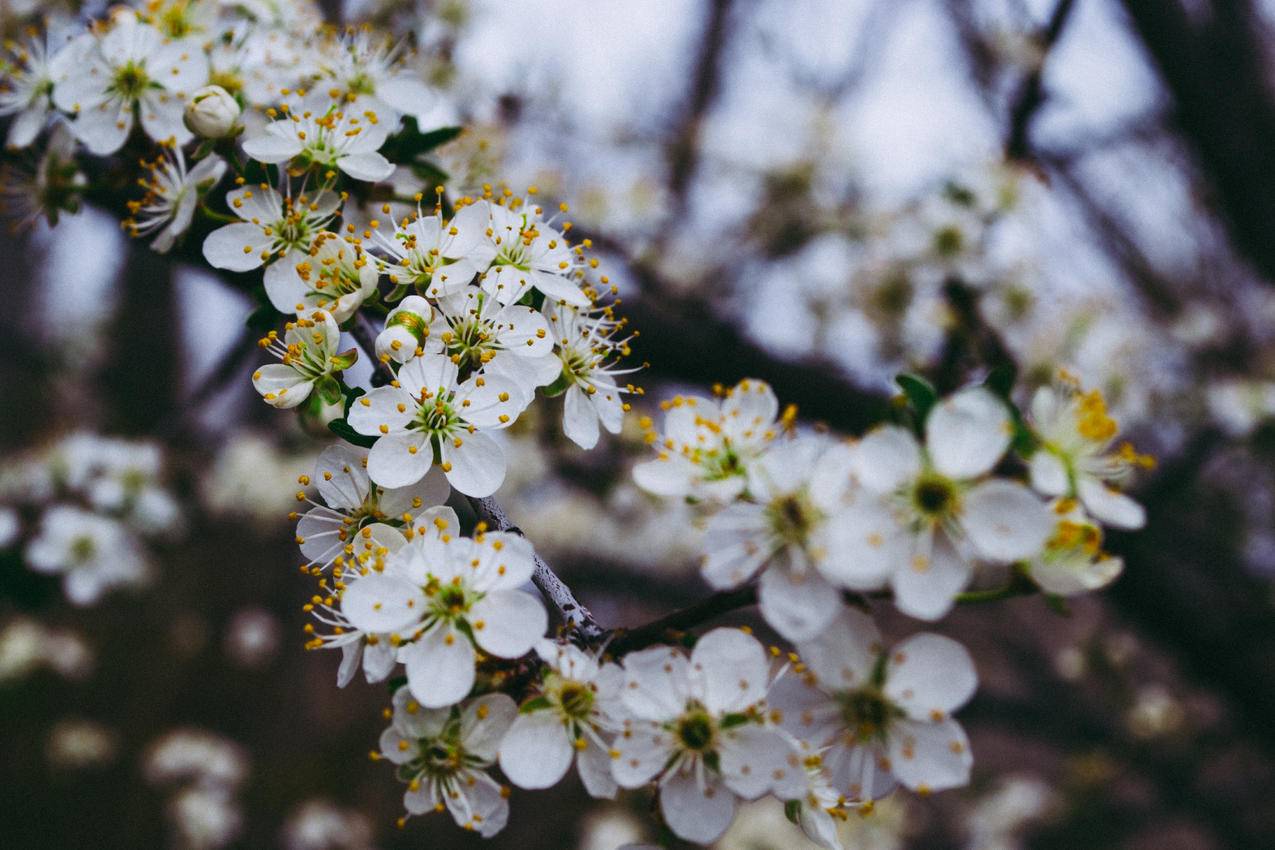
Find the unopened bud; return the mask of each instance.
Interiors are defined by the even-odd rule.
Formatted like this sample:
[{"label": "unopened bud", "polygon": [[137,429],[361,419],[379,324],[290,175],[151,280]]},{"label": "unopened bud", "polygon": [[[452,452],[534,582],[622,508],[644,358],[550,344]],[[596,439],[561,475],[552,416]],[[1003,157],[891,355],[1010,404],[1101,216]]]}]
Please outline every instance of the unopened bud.
[{"label": "unopened bud", "polygon": [[194,92],[186,106],[184,117],[185,124],[193,133],[208,139],[219,139],[228,136],[235,130],[241,110],[237,100],[219,85],[210,85],[201,88]]}]

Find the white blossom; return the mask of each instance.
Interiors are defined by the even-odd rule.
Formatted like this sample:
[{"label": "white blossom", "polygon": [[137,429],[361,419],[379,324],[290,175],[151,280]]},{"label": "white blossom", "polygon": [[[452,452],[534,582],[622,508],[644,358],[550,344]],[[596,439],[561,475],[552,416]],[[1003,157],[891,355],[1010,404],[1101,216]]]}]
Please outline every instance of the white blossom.
[{"label": "white blossom", "polygon": [[489,203],[484,205],[490,217],[483,239],[470,254],[486,270],[481,277],[481,286],[503,304],[517,303],[530,289],[539,290],[548,300],[559,300],[578,307],[585,307],[591,303],[591,297],[581,288],[578,278],[582,276],[582,254],[569,246],[564,236],[541,217],[541,208],[530,203],[510,204]]},{"label": "white blossom", "polygon": [[203,48],[195,41],[167,39],[151,25],[123,19],[100,38],[88,34],[88,46],[73,43],[63,50],[73,50],[53,89],[53,102],[61,109],[77,115],[72,127],[77,137],[93,154],[104,155],[120,150],[127,139],[138,117],[148,137],[158,142],[170,140],[182,146],[193,137],[182,121],[187,95],[206,83],[209,70]]},{"label": "white blossom", "polygon": [[547,667],[537,695],[525,703],[500,746],[500,766],[505,775],[517,786],[529,789],[550,788],[561,780],[574,760],[586,790],[594,797],[614,798],[617,786],[611,774],[611,737],[625,713],[620,701],[624,673],[616,664],[600,662],[597,656],[565,643],[541,640],[535,649]]},{"label": "white blossom", "polygon": [[252,159],[269,164],[292,163],[292,167],[303,170],[313,167],[320,169],[322,176],[337,169],[355,180],[374,182],[386,180],[396,167],[378,152],[394,127],[381,121],[372,104],[359,100],[337,102],[321,94],[311,96],[293,109],[287,109],[282,117],[268,124],[263,132],[245,141],[242,148]]},{"label": "white blossom", "polygon": [[749,467],[779,433],[777,400],[768,383],[754,379],[743,379],[719,400],[693,396],[678,396],[660,404],[665,413],[662,433],[657,433],[648,418],[643,421],[647,440],[658,453],[656,459],[637,464],[633,470],[634,480],[643,489],[660,496],[706,498],[724,502],[731,500],[746,488]]},{"label": "white blossom", "polygon": [[262,348],[280,359],[281,363],[262,366],[252,374],[253,385],[267,403],[282,409],[295,407],[305,401],[317,387],[323,392],[340,391],[333,374],[351,366],[358,356],[355,349],[339,354],[340,332],[332,316],[322,311],[316,311],[308,317],[298,316],[295,321],[286,324],[283,342],[279,341],[277,332],[272,331],[260,341]]},{"label": "white blossom", "polygon": [[829,544],[838,550],[857,552],[854,566],[840,575],[845,586],[865,591],[890,584],[898,609],[911,616],[934,621],[945,614],[969,581],[975,559],[1005,564],[1037,555],[1053,527],[1053,518],[1044,503],[1022,484],[988,475],[1009,446],[1012,429],[1006,404],[984,388],[969,388],[935,404],[925,423],[926,446],[922,447],[910,431],[898,426],[884,426],[868,434],[856,448],[856,478],[866,492],[836,523]]},{"label": "white blossom", "polygon": [[385,255],[379,262],[392,284],[414,287],[418,294],[435,298],[446,296],[464,290],[490,263],[490,251],[479,250],[491,221],[487,202],[481,201],[461,207],[450,220],[444,220],[439,212],[428,216],[423,215],[418,202],[416,214],[404,218],[389,235],[373,227],[377,253]]},{"label": "white blossom", "polygon": [[450,705],[462,700],[473,687],[478,650],[499,658],[517,658],[529,651],[544,634],[548,620],[540,599],[519,588],[531,578],[535,560],[530,545],[521,535],[491,532],[468,538],[443,535],[417,537],[387,558],[383,572],[372,572],[353,581],[341,595],[341,612],[352,626],[365,632],[392,635],[391,642],[399,645],[398,658],[405,666],[411,694],[428,708]]},{"label": "white blossom", "polygon": [[289,256],[276,261],[270,268],[279,268],[282,273],[274,275],[267,274],[266,289],[272,304],[282,312],[301,314],[314,308],[329,312],[338,324],[345,322],[367,299],[375,294],[379,275],[377,268],[357,242],[327,231],[317,234],[306,255],[289,268]]},{"label": "white blossom", "polygon": [[255,187],[244,186],[227,193],[227,205],[242,221],[226,225],[210,233],[203,245],[203,255],[212,267],[238,272],[250,271],[268,263],[264,276],[266,291],[276,309],[286,314],[296,312],[295,290],[300,282],[296,270],[299,264],[306,261],[315,239],[336,214],[342,202],[337,193],[321,190],[311,195],[302,193],[294,199],[289,191],[283,195],[265,183]]},{"label": "white blossom", "polygon": [[157,158],[146,164],[150,174],[140,178],[139,183],[147,192],[140,201],[129,201],[130,218],[123,223],[133,237],[142,237],[154,233],[158,234],[152,243],[152,248],[158,253],[167,253],[179,237],[189,229],[201,196],[221,180],[227,166],[221,156],[208,155],[188,170],[185,156],[180,147],[166,144]]},{"label": "white blossom", "polygon": [[[343,443],[328,447],[318,456],[313,481],[323,501],[299,517],[296,529],[297,543],[313,570],[322,570],[334,565],[339,572],[351,560],[363,553],[357,537],[368,525],[390,521],[401,521],[409,525],[426,510],[442,504],[447,498],[449,487],[441,473],[432,471],[415,484],[400,489],[387,489],[371,483],[366,471],[367,451]],[[403,537],[396,529],[389,528],[380,535]],[[301,483],[308,483],[312,480],[306,475]]]},{"label": "white blossom", "polygon": [[833,788],[851,802],[868,801],[885,795],[898,783],[922,794],[968,784],[972,761],[968,740],[961,726],[949,716],[969,699],[978,684],[972,661],[963,646],[948,638],[930,633],[916,634],[887,652],[870,617],[847,607],[823,634],[796,647],[803,666],[788,671],[771,689],[770,704],[781,727],[801,743],[802,748],[822,770]]},{"label": "white blossom", "polygon": [[438,299],[435,319],[423,344],[426,351],[444,354],[461,368],[482,369],[488,374],[506,378],[514,384],[526,404],[533,400],[537,388],[550,384],[559,376],[562,366],[554,351],[554,341],[543,313],[526,306],[502,304],[479,287],[468,287],[463,290]]},{"label": "white blossom", "polygon": [[26,564],[37,572],[63,575],[64,592],[73,604],[83,606],[95,604],[105,592],[115,587],[140,584],[148,578],[149,566],[135,537],[118,521],[69,505],[55,505],[44,514],[38,532],[28,543],[25,550]]},{"label": "white blossom", "polygon": [[733,819],[737,798],[755,799],[771,791],[786,800],[800,796],[806,783],[800,759],[783,734],[765,723],[764,702],[771,676],[765,650],[755,639],[736,629],[718,628],[700,637],[689,659],[675,648],[657,647],[629,654],[624,660],[626,679],[621,698],[632,716],[614,742],[612,771],[620,787],[633,788],[657,779],[661,814],[672,831],[685,840],[706,844],[718,839]]},{"label": "white blossom", "polygon": [[399,766],[399,774],[409,782],[403,803],[411,816],[447,810],[458,825],[488,838],[504,828],[508,817],[507,791],[487,773],[496,760],[499,744],[517,714],[517,707],[510,697],[497,693],[484,695],[457,706],[430,709],[418,702],[406,687],[394,693],[391,725],[380,737],[381,756]]},{"label": "white blossom", "polygon": [[410,360],[398,370],[396,386],[378,387],[355,401],[349,412],[349,425],[361,434],[379,437],[370,452],[367,470],[372,480],[384,487],[404,487],[422,479],[435,462],[435,455],[451,486],[466,495],[481,497],[492,494],[501,484],[505,471],[504,451],[488,432],[509,426],[523,409],[523,398],[512,381],[496,376],[473,375],[461,383],[458,368],[449,358],[438,354],[427,354]]},{"label": "white blossom", "polygon": [[1102,551],[1102,528],[1087,515],[1076,500],[1070,499],[1058,499],[1051,505],[1056,521],[1053,533],[1046,542],[1041,552],[1029,561],[1031,578],[1046,592],[1063,595],[1070,595],[1097,590],[1112,582],[1123,571],[1123,560]]},{"label": "white blossom", "polygon": [[847,502],[853,455],[847,446],[809,437],[773,446],[748,469],[748,497],[726,506],[709,519],[700,571],[708,583],[719,590],[737,587],[760,573],[758,591],[760,611],[768,623],[785,638],[795,641],[810,639],[829,624],[842,604],[836,585],[843,584],[842,577],[857,570],[859,552],[832,542]]},{"label": "white blossom", "polygon": [[634,368],[620,369],[617,360],[629,353],[628,340],[613,338],[623,325],[613,317],[609,308],[593,311],[581,311],[565,303],[546,307],[545,312],[557,344],[556,352],[561,365],[561,374],[549,389],[562,388],[564,399],[563,433],[582,448],[589,449],[595,446],[600,435],[599,425],[613,435],[619,433],[628,406],[621,398],[622,394],[638,392],[630,383],[620,388],[615,378],[638,371]]},{"label": "white blossom", "polygon": [[1108,414],[1105,401],[1099,391],[1082,392],[1076,380],[1064,372],[1053,386],[1040,387],[1033,397],[1030,408],[1031,422],[1043,444],[1030,458],[1031,480],[1034,488],[1047,496],[1073,496],[1080,500],[1089,514],[1106,524],[1120,529],[1139,529],[1145,524],[1145,512],[1141,505],[1109,486],[1127,479],[1136,468],[1152,466],[1154,462],[1147,456],[1138,454],[1127,441],[1114,448],[1119,426]]},{"label": "white blossom", "polygon": [[430,331],[433,308],[425,298],[417,295],[408,295],[386,317],[384,329],[377,336],[374,347],[377,358],[382,362],[394,361],[400,364],[425,353],[423,345]]}]

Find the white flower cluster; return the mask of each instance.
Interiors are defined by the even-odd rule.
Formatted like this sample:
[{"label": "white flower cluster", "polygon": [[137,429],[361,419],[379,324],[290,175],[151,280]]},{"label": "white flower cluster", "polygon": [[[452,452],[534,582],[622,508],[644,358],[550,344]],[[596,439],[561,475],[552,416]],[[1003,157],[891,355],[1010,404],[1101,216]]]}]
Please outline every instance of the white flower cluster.
[{"label": "white flower cluster", "polygon": [[[1008,591],[1017,587],[1067,595],[1098,589],[1120,574],[1121,561],[1102,552],[1102,525],[1133,530],[1145,522],[1141,506],[1112,487],[1151,461],[1123,443],[1099,393],[1083,391],[1065,372],[1054,385],[1038,390],[1025,417],[990,388],[971,387],[939,400],[911,379],[913,423],[881,426],[857,441],[839,441],[820,435],[791,435],[772,390],[761,381],[744,380],[715,399],[679,396],[666,402],[662,433],[643,420],[657,457],[634,468],[637,484],[656,495],[691,499],[708,514],[701,573],[711,586],[726,591],[755,581],[760,612],[768,625],[796,647],[793,671],[766,698],[776,724],[798,742],[808,791],[783,798],[802,801],[794,815],[813,840],[838,847],[833,822],[847,807],[877,798],[900,784],[921,792],[966,784],[972,760],[964,733],[948,716],[973,694],[977,678],[965,649],[940,635],[919,634],[886,651],[866,607],[870,597],[889,596],[901,612],[923,620],[938,620],[952,608],[983,566],[1012,570]],[[729,822],[730,807],[702,781],[695,787],[706,795],[678,827],[678,811],[663,810],[674,831],[691,840],[710,842]],[[632,763],[667,764],[663,738],[646,736]],[[739,677],[739,689],[757,678]],[[1006,458],[1012,445],[1020,462]],[[721,662],[732,674],[742,667]],[[662,693],[679,693],[666,682]]]},{"label": "white flower cluster", "polygon": [[24,563],[35,572],[61,575],[66,596],[75,605],[91,605],[112,588],[146,583],[152,570],[146,542],[177,532],[183,525],[178,503],[164,485],[162,457],[158,445],[76,432],[46,449],[18,460],[0,476],[0,549],[21,544]]},{"label": "white flower cluster", "polygon": [[[427,154],[462,131],[428,126],[437,104],[409,50],[365,30],[325,31],[306,2],[152,2],[121,7],[65,43],[37,40],[10,52],[0,104],[16,148],[47,138],[36,174],[16,183],[50,218],[103,186],[139,184],[145,194],[127,205],[124,227],[162,252],[197,244],[210,267],[239,275],[261,304],[262,348],[278,360],[254,371],[253,385],[266,403],[323,422],[345,442],[324,451],[297,493],[296,541],[319,591],[309,601],[308,647],[342,650],[337,682],[395,680],[389,724],[375,756],[396,764],[409,816],[446,810],[459,825],[490,837],[507,823],[509,791],[494,771],[521,789],[550,788],[574,766],[593,797],[653,785],[663,821],[681,839],[709,844],[729,827],[739,801],[775,797],[814,842],[840,848],[836,822],[900,785],[921,794],[967,784],[973,760],[964,730],[950,717],[976,690],[975,665],[960,644],[934,633],[915,634],[887,648],[868,611],[887,597],[905,616],[937,622],[963,599],[1096,590],[1120,573],[1121,561],[1102,553],[1102,527],[1140,528],[1142,507],[1113,488],[1151,461],[1120,442],[1103,398],[1064,374],[1020,411],[992,381],[940,398],[922,378],[904,375],[897,419],[853,441],[802,432],[765,382],[747,379],[716,397],[679,396],[666,402],[662,430],[642,420],[655,456],[633,470],[638,485],[657,496],[685,499],[706,518],[702,577],[728,599],[757,600],[763,620],[793,648],[766,647],[745,630],[718,628],[678,646],[661,644],[668,631],[613,636],[554,593],[554,578],[521,533],[476,523],[467,535],[448,498],[484,517],[508,470],[501,436],[537,398],[563,396],[563,434],[586,450],[623,425],[630,333],[587,239],[572,240],[566,205],[547,211],[531,187],[524,195],[486,185],[449,192]],[[160,531],[176,517],[157,479],[158,457],[124,445],[71,441],[52,481],[94,508],[53,506],[26,550],[33,567],[65,573],[71,599],[88,603],[109,585],[135,579],[143,559],[130,526]],[[960,277],[975,285],[989,225],[1009,203],[953,184],[932,211],[900,271],[936,286]],[[239,827],[231,793],[196,784],[173,806],[209,846],[231,840]],[[360,351],[374,361],[371,387],[346,384]],[[555,640],[535,580],[567,626]],[[0,538],[17,536],[18,513],[0,514]]]},{"label": "white flower cluster", "polygon": [[172,843],[177,846],[212,850],[230,845],[242,833],[244,818],[238,795],[249,775],[249,762],[245,750],[234,741],[204,730],[179,728],[169,731],[150,744],[143,758],[143,773],[148,783],[169,793],[166,809],[173,832]]}]

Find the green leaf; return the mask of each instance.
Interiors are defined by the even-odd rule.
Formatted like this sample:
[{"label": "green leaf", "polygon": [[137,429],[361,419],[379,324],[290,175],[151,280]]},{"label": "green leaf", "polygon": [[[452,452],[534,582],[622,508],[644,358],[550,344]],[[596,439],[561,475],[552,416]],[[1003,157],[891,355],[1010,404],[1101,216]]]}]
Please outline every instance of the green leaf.
[{"label": "green leaf", "polygon": [[918,423],[924,423],[929,412],[937,401],[937,392],[932,384],[923,377],[910,373],[901,373],[894,379],[915,411]]},{"label": "green leaf", "polygon": [[785,802],[784,807],[785,815],[788,820],[794,824],[800,826],[800,818],[802,803],[800,800],[791,800]]},{"label": "green leaf", "polygon": [[272,305],[266,304],[259,307],[249,314],[245,323],[247,328],[264,334],[277,327],[281,315]]},{"label": "green leaf", "polygon": [[419,179],[426,183],[429,187],[445,184],[449,177],[448,173],[429,161],[421,159],[413,162],[410,167],[413,174]]},{"label": "green leaf", "polygon": [[458,137],[464,128],[457,126],[447,126],[424,132],[420,130],[415,118],[408,116],[404,120],[402,129],[387,140],[380,152],[390,160],[396,162],[414,162],[421,156]]},{"label": "green leaf", "polygon": [[983,383],[985,387],[1003,399],[1009,402],[1017,375],[1017,366],[1012,363],[1003,363],[993,368]]},{"label": "green leaf", "polygon": [[350,443],[354,445],[370,449],[376,442],[376,438],[361,434],[353,429],[344,417],[332,420],[328,424],[328,428],[335,434]]},{"label": "green leaf", "polygon": [[400,688],[407,685],[408,681],[407,677],[403,675],[398,675],[387,680],[387,686],[392,695],[394,693]]},{"label": "green leaf", "polygon": [[347,387],[345,393],[345,402],[343,412],[344,417],[348,419],[350,408],[354,401],[367,393],[362,387]]}]

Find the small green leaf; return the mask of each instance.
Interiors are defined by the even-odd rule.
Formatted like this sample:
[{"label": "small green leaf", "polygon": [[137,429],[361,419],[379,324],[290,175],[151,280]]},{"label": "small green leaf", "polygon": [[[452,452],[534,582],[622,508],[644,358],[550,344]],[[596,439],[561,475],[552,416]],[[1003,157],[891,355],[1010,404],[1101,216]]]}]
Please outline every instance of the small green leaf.
[{"label": "small green leaf", "polygon": [[360,387],[348,387],[345,392],[345,402],[343,412],[344,417],[348,420],[349,413],[351,406],[356,399],[366,394],[366,391]]},{"label": "small green leaf", "polygon": [[408,681],[407,677],[403,675],[398,675],[387,680],[387,686],[392,695],[394,693],[400,688],[407,685]]},{"label": "small green leaf", "polygon": [[791,800],[785,802],[784,807],[785,816],[791,822],[796,825],[800,826],[800,817],[802,805],[801,800]]},{"label": "small green leaf", "polygon": [[902,373],[894,378],[914,410],[919,423],[924,423],[929,412],[937,401],[937,392],[932,384],[923,377],[910,373]]},{"label": "small green leaf", "polygon": [[1009,402],[1017,375],[1017,367],[1011,363],[1003,363],[993,368],[982,385],[1003,399]]},{"label": "small green leaf", "polygon": [[335,434],[350,443],[354,445],[370,449],[376,442],[376,438],[361,434],[353,429],[345,418],[332,419],[328,424],[328,428]]}]

